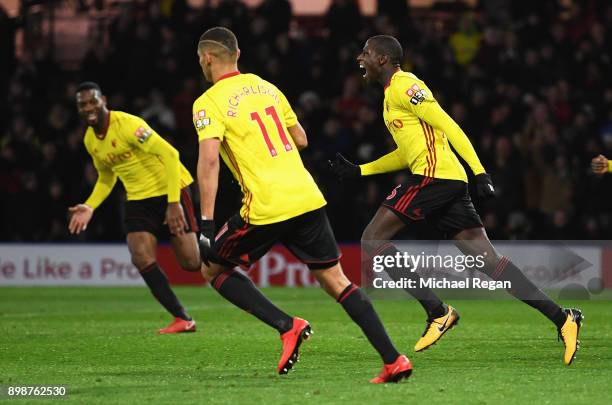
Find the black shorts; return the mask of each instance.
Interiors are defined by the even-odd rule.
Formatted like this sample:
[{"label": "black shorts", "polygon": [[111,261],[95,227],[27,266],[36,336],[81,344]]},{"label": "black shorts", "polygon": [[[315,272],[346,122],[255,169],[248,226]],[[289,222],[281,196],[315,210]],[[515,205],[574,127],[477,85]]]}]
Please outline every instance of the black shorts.
[{"label": "black shorts", "polygon": [[216,236],[214,246],[218,256],[211,261],[227,266],[249,266],[263,256],[274,244],[279,242],[285,245],[295,256],[312,270],[329,268],[337,263],[340,258],[341,254],[324,208],[320,208],[281,222],[262,225],[246,224],[239,214],[233,215],[221,228]]},{"label": "black shorts", "polygon": [[438,179],[419,175],[411,175],[407,181],[395,187],[382,205],[390,209],[407,224],[424,219],[431,223],[448,238],[452,237],[463,230],[483,226],[482,222],[471,201],[468,191],[467,183],[457,180]]},{"label": "black shorts", "polygon": [[[140,200],[129,200],[125,202],[125,210],[124,225],[126,233],[139,232],[148,232],[155,235],[159,240],[169,240],[171,235],[168,226],[164,224],[167,205],[167,195],[164,195]],[[189,187],[181,189],[180,202],[183,208],[187,224],[187,232],[196,232],[199,230]]]}]

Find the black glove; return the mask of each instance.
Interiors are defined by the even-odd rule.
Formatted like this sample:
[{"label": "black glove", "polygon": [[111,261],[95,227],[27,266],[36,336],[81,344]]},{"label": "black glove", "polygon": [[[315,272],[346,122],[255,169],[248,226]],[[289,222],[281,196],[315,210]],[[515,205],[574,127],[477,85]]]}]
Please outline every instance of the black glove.
[{"label": "black glove", "polygon": [[478,198],[482,200],[486,200],[495,196],[495,189],[493,183],[489,174],[485,173],[480,174],[475,176],[476,182],[477,192]]},{"label": "black glove", "polygon": [[200,233],[199,244],[200,255],[202,262],[208,266],[210,265],[209,261],[211,257],[215,257],[216,255],[214,248],[214,239],[215,225],[214,220],[202,220],[201,225]]},{"label": "black glove", "polygon": [[353,179],[361,177],[361,170],[359,166],[352,163],[346,159],[345,159],[343,155],[339,153],[336,153],[336,157],[334,161],[328,161],[329,166],[331,170],[341,181],[346,180]]}]

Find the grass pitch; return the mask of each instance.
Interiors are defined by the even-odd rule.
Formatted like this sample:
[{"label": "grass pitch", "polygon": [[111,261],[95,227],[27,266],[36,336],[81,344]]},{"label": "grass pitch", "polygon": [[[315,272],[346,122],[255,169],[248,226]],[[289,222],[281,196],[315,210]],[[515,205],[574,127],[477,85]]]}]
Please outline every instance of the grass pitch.
[{"label": "grass pitch", "polygon": [[335,302],[318,289],[266,289],[265,293],[287,312],[310,320],[316,334],[302,346],[301,361],[288,376],[274,374],[281,346],[276,332],[225,301],[209,288],[178,288],[174,289],[198,323],[198,333],[157,336],[155,331],[171,320],[144,288],[0,288],[0,385],[67,385],[69,391],[67,401],[81,403],[263,403],[284,404],[311,401],[315,403],[527,403],[610,403],[612,375],[612,303],[608,301],[563,302],[564,306],[576,306],[583,309],[586,319],[581,335],[582,347],[572,367],[562,365],[562,343],[557,341],[555,328],[536,311],[517,301],[453,301],[462,316],[460,325],[449,332],[432,349],[416,354],[411,349],[424,328],[425,315],[414,301],[375,301],[375,305],[396,345],[412,359],[414,374],[404,383],[374,386],[367,381],[379,372],[381,362],[360,331]]}]

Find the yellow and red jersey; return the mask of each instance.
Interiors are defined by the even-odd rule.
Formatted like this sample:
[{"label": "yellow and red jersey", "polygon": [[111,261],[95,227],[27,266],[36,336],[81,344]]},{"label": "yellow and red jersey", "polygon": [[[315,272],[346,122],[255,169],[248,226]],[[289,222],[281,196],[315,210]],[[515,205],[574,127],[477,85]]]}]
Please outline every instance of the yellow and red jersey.
[{"label": "yellow and red jersey", "polygon": [[[181,189],[192,183],[193,179],[185,167],[179,162],[179,168],[173,181],[168,181],[166,168],[160,156],[170,152],[175,152],[178,160],[178,154],[172,146],[159,135],[141,118],[121,111],[110,111],[108,128],[102,136],[96,134],[92,127],[87,128],[84,138],[85,147],[90,155],[99,174],[118,177],[125,187],[128,200],[138,200],[168,194],[169,201],[178,201]],[[93,196],[86,202],[95,208],[103,201]],[[169,187],[169,183],[175,186]]]},{"label": "yellow and red jersey", "polygon": [[277,87],[254,74],[244,74],[233,72],[221,78],[193,103],[193,118],[199,141],[216,138],[221,141],[220,155],[239,183],[243,193],[243,203],[240,213],[245,222],[257,225],[279,222],[322,207],[327,203],[310,173],[305,168],[295,144],[287,128],[297,125],[297,118],[285,96]]},{"label": "yellow and red jersey", "polygon": [[[476,175],[485,172],[469,140],[463,131],[440,106],[425,83],[411,73],[398,70],[392,77],[384,92],[383,116],[385,124],[398,147],[393,156],[396,161],[390,162],[393,167],[407,167],[415,174],[435,178],[467,181],[467,176],[463,167],[450,147],[449,142],[467,163]],[[362,175],[375,174],[372,166],[362,165]]]}]

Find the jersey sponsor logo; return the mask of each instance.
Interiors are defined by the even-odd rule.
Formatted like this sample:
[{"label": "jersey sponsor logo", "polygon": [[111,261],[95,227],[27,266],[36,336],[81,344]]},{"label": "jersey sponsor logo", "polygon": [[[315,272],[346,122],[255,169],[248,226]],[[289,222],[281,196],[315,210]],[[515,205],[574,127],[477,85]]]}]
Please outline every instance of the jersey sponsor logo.
[{"label": "jersey sponsor logo", "polygon": [[194,124],[197,130],[201,130],[202,129],[206,126],[210,125],[210,118],[206,116],[206,111],[204,109],[197,111],[193,116]]},{"label": "jersey sponsor logo", "polygon": [[102,159],[103,163],[105,163],[108,167],[112,167],[116,164],[119,164],[124,162],[128,160],[134,156],[133,152],[128,150],[124,152],[116,154],[114,153],[107,153],[106,157]]},{"label": "jersey sponsor logo", "polygon": [[413,105],[417,105],[422,102],[424,101],[427,96],[427,92],[419,87],[415,82],[406,92],[406,93],[410,98],[411,96],[410,101]]},{"label": "jersey sponsor logo", "polygon": [[134,133],[134,135],[138,138],[138,142],[142,144],[148,139],[150,138],[153,133],[151,129],[143,127],[139,127]]}]

